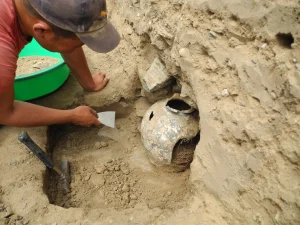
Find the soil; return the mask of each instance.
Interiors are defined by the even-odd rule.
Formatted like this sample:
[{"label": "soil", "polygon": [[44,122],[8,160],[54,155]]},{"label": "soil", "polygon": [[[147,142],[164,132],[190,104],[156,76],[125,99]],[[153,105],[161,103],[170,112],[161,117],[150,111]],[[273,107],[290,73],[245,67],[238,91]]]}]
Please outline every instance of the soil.
[{"label": "soil", "polygon": [[17,67],[16,76],[19,76],[28,74],[40,71],[54,65],[55,64],[60,61],[59,59],[50,57],[30,56],[26,56],[28,57],[23,57],[18,59],[17,63]]},{"label": "soil", "polygon": [[[107,87],[100,92],[86,93],[72,75],[61,89],[50,95],[34,101],[35,104],[60,109],[68,109],[80,105],[89,105],[98,111],[113,110],[117,112],[117,128],[82,128],[70,125],[51,127],[25,128],[34,141],[50,153],[57,164],[66,158],[71,163],[71,193],[63,196],[54,175],[16,139],[24,128],[0,127],[0,224],[65,225],[91,225],[95,224],[132,225],[164,225],[195,224],[234,225],[246,224],[253,225],[300,225],[299,185],[300,175],[300,126],[300,51],[299,2],[292,0],[246,0],[195,0],[149,1],[125,0],[120,1],[108,1],[109,17],[121,33],[122,41],[116,50],[107,54],[97,54],[84,47],[91,73],[104,72],[111,78]],[[139,134],[140,119],[133,110],[134,101],[142,96],[152,103],[168,97],[174,89],[196,106],[200,113],[201,139],[193,153],[193,161],[189,169],[181,173],[169,173],[152,165],[148,159]],[[143,90],[140,81],[157,57],[161,60],[168,73],[176,78],[177,88],[169,87],[150,93]],[[188,162],[192,153],[183,151],[182,155],[175,153],[178,164]],[[145,112],[143,106],[148,104],[139,104],[139,116]],[[184,145],[177,148],[187,149]]]},{"label": "soil", "polygon": [[[138,129],[141,119],[136,116],[132,103],[121,102],[117,104],[114,104],[112,108],[119,108],[119,111],[126,111],[126,113],[117,115],[116,126],[118,128],[112,129],[104,126],[100,129],[82,128],[70,125],[58,126],[49,128],[50,144],[54,148],[52,153],[57,164],[63,160],[67,159],[70,163],[71,167],[71,193],[64,195],[61,190],[59,179],[54,173],[50,174],[50,184],[48,188],[48,195],[51,203],[67,208],[112,208],[118,210],[129,208],[133,208],[140,203],[146,203],[149,208],[173,209],[183,205],[182,200],[189,192],[190,187],[187,181],[189,176],[189,170],[181,173],[169,173],[153,166],[149,162],[144,149],[142,147],[141,138]],[[110,107],[100,109],[100,111],[107,111]],[[54,146],[51,142],[55,142]]]}]

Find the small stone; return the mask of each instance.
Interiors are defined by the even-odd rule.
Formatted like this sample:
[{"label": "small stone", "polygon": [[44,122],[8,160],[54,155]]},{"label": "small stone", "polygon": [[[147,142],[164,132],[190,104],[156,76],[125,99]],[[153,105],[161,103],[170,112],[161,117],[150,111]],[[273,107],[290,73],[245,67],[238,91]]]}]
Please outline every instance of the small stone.
[{"label": "small stone", "polygon": [[123,193],[122,195],[122,199],[126,201],[127,202],[129,202],[129,194],[127,193]]},{"label": "small stone", "polygon": [[142,97],[138,99],[135,104],[136,114],[139,117],[143,117],[144,115],[151,105],[151,104],[146,97]]},{"label": "small stone", "polygon": [[217,38],[217,34],[213,31],[210,31],[210,34],[215,38]]},{"label": "small stone", "polygon": [[108,145],[108,143],[106,142],[101,142],[101,146],[103,147],[107,147]]},{"label": "small stone", "polygon": [[137,200],[138,198],[136,195],[132,194],[130,196],[131,201],[132,200]]},{"label": "small stone", "polygon": [[278,98],[277,97],[276,93],[272,92],[271,91],[272,98],[274,99]]},{"label": "small stone", "polygon": [[85,179],[84,177],[85,181],[88,181],[90,178],[92,174],[87,174],[89,175],[86,175]]},{"label": "small stone", "polygon": [[297,59],[295,57],[293,60],[294,63],[297,63]]},{"label": "small stone", "polygon": [[117,191],[118,189],[118,187],[114,187],[114,191]]},{"label": "small stone", "polygon": [[291,46],[292,49],[297,49],[298,45],[297,43],[292,43]]},{"label": "small stone", "polygon": [[225,97],[229,96],[229,94],[228,89],[224,89],[221,94],[224,98]]},{"label": "small stone", "polygon": [[11,216],[12,215],[14,214],[11,212],[6,212],[8,211],[4,212],[0,212],[0,219],[5,218],[7,218]]},{"label": "small stone", "polygon": [[100,149],[102,146],[100,142],[96,142],[94,146],[94,149]]},{"label": "small stone", "polygon": [[232,37],[229,39],[229,46],[231,47],[235,47],[243,44],[237,39],[238,38]]},{"label": "small stone", "polygon": [[122,187],[122,191],[125,192],[129,192],[130,189],[128,185],[126,184]]},{"label": "small stone", "polygon": [[113,161],[114,160],[110,159],[106,162],[108,163],[112,163]]},{"label": "small stone", "polygon": [[104,165],[99,165],[101,166],[95,167],[96,173],[100,174],[104,173],[104,172],[106,169]]},{"label": "small stone", "polygon": [[115,172],[116,171],[120,171],[120,166],[118,165],[114,167]]},{"label": "small stone", "polygon": [[168,196],[171,196],[172,194],[171,190],[170,192],[169,190],[167,193]]},{"label": "small stone", "polygon": [[121,169],[124,174],[127,175],[130,173],[129,169],[122,169],[124,168]]},{"label": "small stone", "polygon": [[262,50],[263,49],[267,47],[267,43],[263,43],[261,46]]},{"label": "small stone", "polygon": [[191,56],[191,54],[189,49],[187,48],[181,48],[179,51],[180,56],[186,58],[192,57]]}]

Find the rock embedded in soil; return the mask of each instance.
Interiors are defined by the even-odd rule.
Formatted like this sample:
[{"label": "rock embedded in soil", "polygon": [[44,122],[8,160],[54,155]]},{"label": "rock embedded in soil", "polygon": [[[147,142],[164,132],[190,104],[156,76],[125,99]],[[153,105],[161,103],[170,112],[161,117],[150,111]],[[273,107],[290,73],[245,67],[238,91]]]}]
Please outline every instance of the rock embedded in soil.
[{"label": "rock embedded in soil", "polygon": [[129,192],[130,189],[128,185],[126,184],[122,187],[122,191],[125,192]]},{"label": "rock embedded in soil", "polygon": [[127,193],[123,193],[122,195],[122,199],[127,202],[129,202],[129,194]]},{"label": "rock embedded in soil", "polygon": [[151,105],[152,104],[148,101],[146,97],[140,97],[136,102],[135,104],[136,114],[138,117],[143,117],[144,115]]},{"label": "rock embedded in soil", "polygon": [[169,76],[167,71],[165,67],[159,59],[160,58],[155,58],[151,66],[142,80],[142,84],[144,88],[147,92],[152,92],[162,88],[170,84],[172,81],[173,80],[171,76]]},{"label": "rock embedded in soil", "polygon": [[87,174],[85,178],[84,177],[85,181],[88,181],[90,178],[92,174]]},{"label": "rock embedded in soil", "polygon": [[123,174],[128,175],[130,172],[131,171],[127,168],[125,168],[121,167],[121,172],[122,170]]},{"label": "rock embedded in soil", "polygon": [[130,196],[131,201],[132,200],[137,200],[138,198],[136,195],[132,194]]},{"label": "rock embedded in soil", "polygon": [[94,146],[94,149],[100,149],[102,146],[100,142],[96,142]]},{"label": "rock embedded in soil", "polygon": [[101,142],[101,147],[107,147],[108,145],[108,143],[106,142]]},{"label": "rock embedded in soil", "polygon": [[97,174],[103,174],[106,169],[107,168],[103,165],[102,165],[95,167],[95,170]]},{"label": "rock embedded in soil", "polygon": [[0,218],[7,218],[11,216],[12,215],[14,214],[11,212],[6,212],[8,211],[4,212],[0,212]]}]

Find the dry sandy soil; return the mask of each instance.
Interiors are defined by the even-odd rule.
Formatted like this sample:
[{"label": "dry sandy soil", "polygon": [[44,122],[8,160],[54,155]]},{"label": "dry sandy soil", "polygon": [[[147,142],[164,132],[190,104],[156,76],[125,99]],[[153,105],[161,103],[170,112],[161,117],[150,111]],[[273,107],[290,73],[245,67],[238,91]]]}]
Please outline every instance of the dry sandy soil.
[{"label": "dry sandy soil", "polygon": [[46,68],[52,66],[58,62],[59,62],[59,60],[54,58],[48,57],[42,57],[34,56],[36,57],[30,56],[28,57],[23,57],[18,59],[17,66],[16,76],[19,76],[28,74],[32,73],[37,72]]},{"label": "dry sandy soil", "polygon": [[[111,77],[109,85],[100,93],[85,93],[72,75],[62,88],[50,95],[34,101],[32,103],[63,109],[85,104],[90,105],[98,111],[115,110],[117,114],[116,128],[82,128],[71,125],[31,128],[0,127],[0,202],[0,224],[41,224],[45,225],[86,224],[174,224],[200,225],[204,224],[233,225],[247,224],[252,225],[300,225],[300,63],[300,11],[299,2],[295,0],[161,0],[115,0],[109,2],[109,14],[113,23],[118,27],[122,37],[121,46],[107,55],[96,54],[85,48],[90,68],[93,72],[104,71]],[[159,58],[169,74],[176,78],[180,94],[197,107],[200,115],[201,139],[196,148],[191,168],[181,173],[171,173],[153,166],[148,159],[140,138],[139,128],[142,119],[136,115],[135,103],[142,96],[146,96],[151,103],[172,95],[176,88],[168,87],[151,94],[145,92],[140,82],[155,58]],[[16,138],[21,130],[26,130],[36,142],[52,156],[56,163],[68,158],[71,164],[72,192],[64,196],[57,187],[56,177],[41,164]]]}]

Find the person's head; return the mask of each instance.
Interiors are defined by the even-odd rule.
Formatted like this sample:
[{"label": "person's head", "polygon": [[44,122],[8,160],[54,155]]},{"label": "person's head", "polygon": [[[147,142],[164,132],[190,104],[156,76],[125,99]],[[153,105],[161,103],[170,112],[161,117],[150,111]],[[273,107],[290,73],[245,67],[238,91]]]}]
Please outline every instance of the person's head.
[{"label": "person's head", "polygon": [[106,2],[105,0],[86,0],[82,1],[74,0],[23,0],[24,7],[34,20],[32,27],[32,35],[43,47],[51,51],[59,52],[63,53],[70,52],[79,47],[85,44],[95,51],[105,53],[111,51],[119,44],[120,36],[113,26],[107,21]]}]

